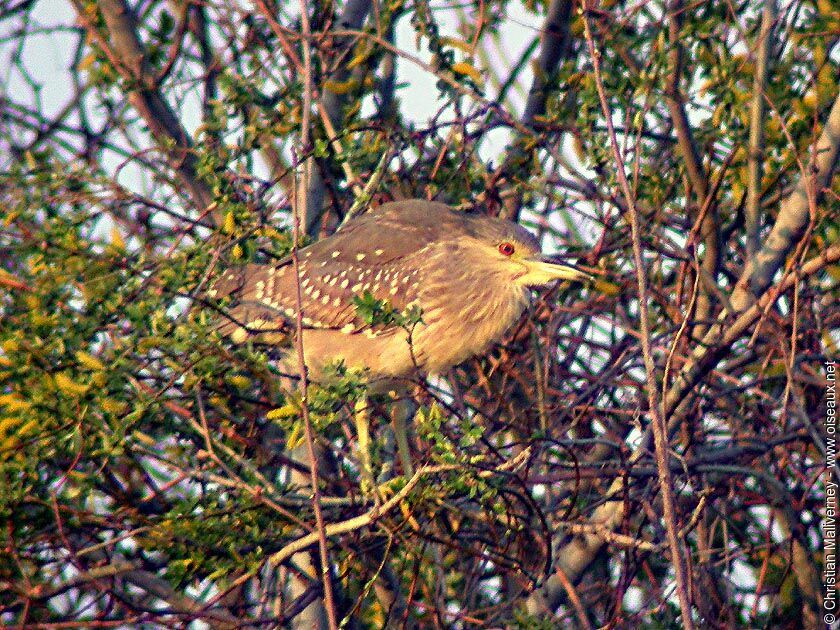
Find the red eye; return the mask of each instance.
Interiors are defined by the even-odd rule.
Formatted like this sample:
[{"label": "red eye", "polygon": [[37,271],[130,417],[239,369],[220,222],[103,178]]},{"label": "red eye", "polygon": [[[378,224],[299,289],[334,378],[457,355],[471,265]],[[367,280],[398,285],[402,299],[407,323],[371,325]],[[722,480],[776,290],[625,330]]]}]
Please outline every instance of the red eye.
[{"label": "red eye", "polygon": [[511,256],[515,251],[514,245],[509,242],[503,242],[497,247],[500,253],[506,256]]}]

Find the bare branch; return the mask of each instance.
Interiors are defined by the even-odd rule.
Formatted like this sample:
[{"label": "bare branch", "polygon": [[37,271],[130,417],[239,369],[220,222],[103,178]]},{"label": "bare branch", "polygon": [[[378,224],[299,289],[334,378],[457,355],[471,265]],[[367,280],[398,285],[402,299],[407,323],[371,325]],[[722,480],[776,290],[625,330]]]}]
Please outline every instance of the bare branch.
[{"label": "bare branch", "polygon": [[599,52],[596,48],[590,29],[588,16],[584,14],[583,19],[587,43],[592,61],[598,93],[610,140],[618,178],[628,210],[637,283],[641,341],[646,374],[648,403],[655,446],[659,483],[663,501],[664,518],[681,609],[683,624],[689,630],[693,628],[691,595],[678,528],[669,458],[668,432],[663,408],[660,404],[660,397],[651,345],[647,280],[641,242],[639,214],[635,204],[635,198],[624,171],[623,160],[612,124],[612,118],[600,71]]},{"label": "bare branch", "polygon": [[537,61],[532,84],[529,90],[525,107],[521,120],[522,124],[528,126],[533,126],[536,117],[544,114],[552,76],[561,60],[568,58],[572,49],[572,41],[570,29],[570,23],[575,0],[552,0],[547,13],[540,35],[540,53]]},{"label": "bare branch", "polygon": [[[310,156],[305,163],[305,176],[307,183],[303,219],[303,228],[308,235],[315,235],[318,231],[318,220],[322,218],[324,210],[324,202],[326,190],[323,176],[315,158]],[[345,4],[341,15],[334,26],[333,31],[343,31],[345,34],[336,34],[334,49],[341,56],[356,40],[348,31],[360,30],[372,6],[371,0],[348,0]],[[326,116],[333,128],[341,128],[343,121],[343,110],[347,102],[348,94],[340,94],[326,86],[322,86],[322,103]],[[342,61],[336,71],[328,78],[333,81],[341,82],[347,79],[351,72]]]},{"label": "bare branch", "polygon": [[149,64],[137,31],[138,25],[132,10],[121,0],[104,0],[98,4],[108,28],[107,36],[103,35],[89,18],[80,0],[73,0],[78,16],[89,34],[103,50],[111,63],[129,85],[128,99],[144,120],[153,136],[168,157],[170,165],[179,176],[190,193],[198,211],[205,212],[213,202],[212,190],[198,175],[195,169],[197,160],[191,139],[168,103],[162,95],[154,73]]},{"label": "bare branch", "polygon": [[[665,410],[669,416],[669,432],[673,431],[682,418],[676,413],[678,405],[699,380],[712,369],[732,344],[743,336],[779,295],[801,279],[817,273],[840,260],[840,245],[834,245],[820,255],[803,264],[798,274],[788,274],[774,291],[765,293],[760,300],[745,311],[727,328],[725,334],[711,346],[703,345],[698,346],[690,362],[681,371],[664,400]],[[559,567],[572,582],[577,582],[606,544],[604,537],[598,533],[606,530],[613,531],[620,525],[625,516],[623,500],[611,500],[597,507],[589,521],[595,525],[597,531],[576,537],[555,553],[555,561]],[[532,613],[554,609],[563,590],[556,578],[552,577],[528,599],[528,608]],[[632,452],[627,463],[628,468],[639,461],[647,451],[649,440],[643,439],[639,447]],[[610,486],[606,496],[621,496],[623,480],[619,476]]]},{"label": "bare branch", "polygon": [[[690,181],[697,199],[697,207],[702,209],[701,235],[705,246],[702,263],[702,272],[710,279],[716,283],[720,260],[720,228],[716,201],[709,198],[709,186],[702,162],[702,158],[689,122],[680,88],[680,80],[683,64],[683,48],[680,40],[681,16],[684,9],[683,0],[672,0],[670,5],[668,26],[671,49],[669,55],[671,63],[670,78],[666,90],[666,100],[677,137],[679,150],[685,164]],[[712,294],[701,284],[697,298],[695,319],[701,322],[707,321],[711,317],[713,308]],[[705,329],[702,323],[694,329],[701,336]]]},{"label": "bare branch", "polygon": [[745,226],[748,258],[753,258],[759,250],[760,208],[764,155],[765,95],[769,68],[772,29],[777,15],[776,0],[765,0],[758,40],[753,88],[753,96],[751,104],[748,167],[748,189],[745,213]]}]

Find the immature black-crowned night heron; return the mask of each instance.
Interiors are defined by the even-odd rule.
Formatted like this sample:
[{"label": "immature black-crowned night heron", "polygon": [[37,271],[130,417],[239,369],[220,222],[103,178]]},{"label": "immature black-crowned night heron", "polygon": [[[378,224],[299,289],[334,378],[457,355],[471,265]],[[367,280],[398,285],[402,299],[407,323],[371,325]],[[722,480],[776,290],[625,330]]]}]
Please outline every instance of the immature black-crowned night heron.
[{"label": "immature black-crowned night heron", "polygon": [[[328,363],[343,360],[346,366],[370,370],[371,377],[403,377],[414,371],[437,374],[485,350],[514,324],[527,306],[531,288],[559,280],[588,280],[588,274],[555,262],[542,254],[536,238],[522,226],[501,219],[458,212],[443,204],[416,199],[389,203],[351,220],[331,236],[299,251],[303,325],[304,361],[315,376]],[[222,328],[237,343],[253,338],[270,342],[293,331],[297,303],[296,280],[291,258],[274,264],[252,265],[226,271],[210,292],[212,298],[230,295],[235,299],[228,312],[231,321]],[[415,305],[421,309],[421,322],[412,327],[369,325],[358,315],[355,298],[367,294],[390,303],[397,312]]]},{"label": "immature black-crowned night heron", "polygon": [[[227,269],[209,292],[211,298],[231,297],[221,329],[237,343],[251,339],[277,344],[292,333],[297,315],[297,281],[301,291],[302,338],[305,362],[316,382],[324,365],[341,360],[349,367],[368,369],[372,379],[382,379],[391,388],[394,377],[405,377],[415,372],[438,373],[488,348],[520,317],[528,302],[531,288],[559,279],[584,280],[589,276],[573,268],[557,264],[541,254],[538,240],[521,226],[499,219],[455,212],[444,204],[411,200],[387,204],[349,221],[333,235],[299,251],[299,278],[291,260]],[[417,305],[422,320],[411,327],[392,324],[368,325],[358,311],[356,298],[367,294],[389,303],[398,313]],[[356,426],[362,490],[380,501],[372,464],[367,400],[363,397],[355,403],[354,419]],[[412,475],[411,451],[407,437],[407,415],[395,409],[393,434],[405,477]],[[305,552],[291,558],[304,575],[290,580],[289,601],[306,593],[310,583],[305,574],[317,575],[316,566]],[[297,627],[326,627],[324,607],[313,601]],[[304,488],[311,483],[309,475],[291,467],[289,482]],[[289,351],[281,361],[289,374],[297,374],[297,353]],[[300,446],[288,453],[305,465],[309,454]],[[380,479],[388,477],[385,463]]]},{"label": "immature black-crowned night heron", "polygon": [[[584,281],[590,276],[569,266],[560,265],[542,254],[537,239],[521,226],[506,220],[458,212],[442,204],[417,199],[389,203],[349,221],[332,236],[299,250],[299,262],[305,363],[315,376],[328,363],[343,360],[346,366],[369,370],[371,377],[402,377],[414,372],[439,373],[474,355],[482,353],[519,319],[529,300],[530,288],[561,279]],[[237,343],[252,338],[270,343],[293,330],[297,304],[296,275],[290,258],[274,264],[252,265],[226,271],[211,291],[211,297],[234,296],[234,301],[228,312],[231,321],[222,328]],[[367,294],[390,303],[397,312],[416,305],[421,311],[421,322],[412,327],[369,325],[358,315],[355,297]]]}]

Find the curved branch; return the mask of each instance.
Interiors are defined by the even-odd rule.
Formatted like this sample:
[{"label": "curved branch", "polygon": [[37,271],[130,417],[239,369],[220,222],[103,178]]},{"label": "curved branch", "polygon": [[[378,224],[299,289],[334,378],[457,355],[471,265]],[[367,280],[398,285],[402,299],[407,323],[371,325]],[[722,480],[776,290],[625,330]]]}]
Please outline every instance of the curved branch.
[{"label": "curved branch", "polygon": [[[458,470],[460,466],[456,464],[444,464],[440,465],[427,465],[420,468],[410,477],[404,486],[387,501],[380,506],[375,507],[361,515],[340,522],[330,523],[325,526],[325,533],[329,537],[358,530],[373,524],[381,517],[387,514],[401,503],[422,478],[429,475]],[[312,532],[293,541],[269,557],[268,561],[271,566],[278,566],[299,552],[318,542],[318,532]],[[528,460],[531,454],[531,447],[524,449],[511,459],[492,469],[482,471],[477,475],[482,478],[486,478],[500,472],[515,470]]]},{"label": "curved branch", "polygon": [[95,40],[127,85],[128,99],[147,125],[154,139],[167,155],[169,164],[184,184],[197,208],[204,213],[211,205],[214,197],[211,189],[196,173],[196,157],[192,141],[172,109],[159,90],[159,84],[147,59],[145,50],[138,34],[138,25],[132,10],[121,0],[103,0],[97,3],[107,26],[107,39],[89,18],[80,0],[73,0],[79,18],[91,38]]}]

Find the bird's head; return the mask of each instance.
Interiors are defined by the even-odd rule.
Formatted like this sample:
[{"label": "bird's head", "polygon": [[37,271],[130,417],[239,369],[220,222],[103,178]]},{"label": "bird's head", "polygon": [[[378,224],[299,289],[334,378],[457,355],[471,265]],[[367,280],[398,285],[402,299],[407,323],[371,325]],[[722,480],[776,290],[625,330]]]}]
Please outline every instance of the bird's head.
[{"label": "bird's head", "polygon": [[543,254],[538,241],[535,236],[518,224],[509,221],[483,216],[470,217],[468,250],[471,258],[488,274],[492,273],[505,278],[513,285],[521,288],[543,286],[557,280],[570,280],[584,282],[592,281],[592,276],[573,267],[559,263],[555,258]]}]

